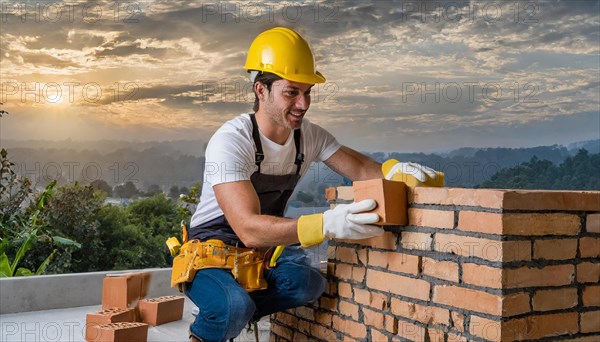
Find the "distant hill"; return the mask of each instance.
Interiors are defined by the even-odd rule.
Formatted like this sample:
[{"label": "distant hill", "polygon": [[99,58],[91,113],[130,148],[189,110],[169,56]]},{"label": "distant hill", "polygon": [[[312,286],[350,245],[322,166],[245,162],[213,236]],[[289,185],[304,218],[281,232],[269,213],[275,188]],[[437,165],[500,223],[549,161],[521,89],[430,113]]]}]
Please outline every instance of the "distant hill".
[{"label": "distant hill", "polygon": [[502,170],[481,184],[482,188],[538,189],[561,190],[600,190],[600,153],[590,154],[586,149],[580,149],[576,155],[567,157],[560,165],[556,165],[547,160],[542,160],[534,156],[530,161],[508,168]]},{"label": "distant hill", "polygon": [[[66,140],[57,142],[47,141],[25,141],[3,140],[0,145],[8,150],[10,159],[15,165],[20,174],[32,178],[41,185],[47,184],[51,179],[59,177],[59,183],[78,181],[88,183],[97,179],[104,179],[111,187],[129,181],[134,182],[137,188],[144,191],[154,184],[167,193],[172,186],[189,187],[196,182],[201,182],[203,174],[205,142],[200,140],[194,141],[133,142],[109,140],[92,142],[83,142]],[[443,153],[386,153],[382,152],[368,153],[371,157],[381,162],[391,158],[401,161],[411,161],[423,164],[445,173],[447,186],[472,188],[479,186],[500,171],[524,163],[530,162],[533,157],[558,165],[577,153],[577,148],[585,148],[591,155],[600,145],[600,140],[575,142],[566,146],[558,145],[521,148],[480,148],[466,147]],[[290,205],[298,207],[325,206],[324,189],[330,186],[337,186],[344,183],[344,179],[321,163],[313,165],[304,177],[290,201]]]}]

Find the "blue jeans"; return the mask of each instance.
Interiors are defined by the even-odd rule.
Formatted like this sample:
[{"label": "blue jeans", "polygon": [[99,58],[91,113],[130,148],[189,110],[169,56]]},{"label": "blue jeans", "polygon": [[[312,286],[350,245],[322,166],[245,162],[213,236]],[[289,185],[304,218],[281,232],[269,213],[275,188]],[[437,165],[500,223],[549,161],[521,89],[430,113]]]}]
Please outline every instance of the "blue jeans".
[{"label": "blue jeans", "polygon": [[277,261],[277,266],[267,271],[265,277],[269,287],[265,290],[248,293],[236,282],[229,270],[221,269],[204,269],[197,272],[193,281],[185,285],[185,293],[199,308],[199,313],[190,328],[191,332],[205,341],[223,341],[237,337],[248,322],[276,312],[304,305],[319,298],[325,289],[326,280],[320,271],[310,266],[310,261],[305,252],[297,247],[287,247]]}]

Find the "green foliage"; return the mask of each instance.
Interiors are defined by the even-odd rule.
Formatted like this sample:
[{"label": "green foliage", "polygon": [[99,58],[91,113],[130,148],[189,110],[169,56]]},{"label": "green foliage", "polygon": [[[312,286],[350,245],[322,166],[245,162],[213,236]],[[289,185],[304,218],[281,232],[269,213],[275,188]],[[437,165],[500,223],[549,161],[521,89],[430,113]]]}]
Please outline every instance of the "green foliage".
[{"label": "green foliage", "polygon": [[485,188],[533,189],[568,190],[600,190],[600,154],[590,154],[582,148],[576,155],[565,159],[563,163],[558,166],[547,160],[540,160],[535,156],[529,161],[513,167],[501,170],[493,176],[489,180],[482,183],[480,187]]},{"label": "green foliage", "polygon": [[114,194],[118,197],[123,198],[133,198],[139,195],[140,193],[139,191],[133,182],[129,181],[128,181],[123,184],[115,186],[114,190]]},{"label": "green foliage", "polygon": [[179,199],[178,213],[181,220],[186,220],[190,219],[199,201],[201,189],[200,183],[196,182],[192,186],[189,190],[183,186],[180,190],[181,192]]}]

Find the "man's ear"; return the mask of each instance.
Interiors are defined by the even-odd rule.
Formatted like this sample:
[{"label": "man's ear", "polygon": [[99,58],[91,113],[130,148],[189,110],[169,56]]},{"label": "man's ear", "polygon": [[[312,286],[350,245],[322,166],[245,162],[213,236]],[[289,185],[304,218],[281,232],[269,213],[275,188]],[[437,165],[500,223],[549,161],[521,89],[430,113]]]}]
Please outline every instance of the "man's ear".
[{"label": "man's ear", "polygon": [[263,83],[259,82],[255,82],[254,85],[254,89],[255,93],[259,100],[260,101],[264,101],[267,95],[268,90],[266,86]]}]

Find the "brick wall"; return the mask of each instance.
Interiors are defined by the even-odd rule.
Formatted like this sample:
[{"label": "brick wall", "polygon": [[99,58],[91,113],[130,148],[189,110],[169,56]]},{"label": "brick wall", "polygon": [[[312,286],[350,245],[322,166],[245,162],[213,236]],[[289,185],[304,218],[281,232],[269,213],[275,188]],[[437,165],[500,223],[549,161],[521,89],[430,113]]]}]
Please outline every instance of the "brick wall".
[{"label": "brick wall", "polygon": [[405,227],[386,227],[386,233],[381,237],[359,241],[331,241],[328,250],[328,269],[329,287],[317,303],[272,315],[271,341],[325,340],[330,341],[481,341],[538,340],[600,341],[600,192],[569,192],[439,188],[418,188],[410,191],[408,203],[409,225]]}]

